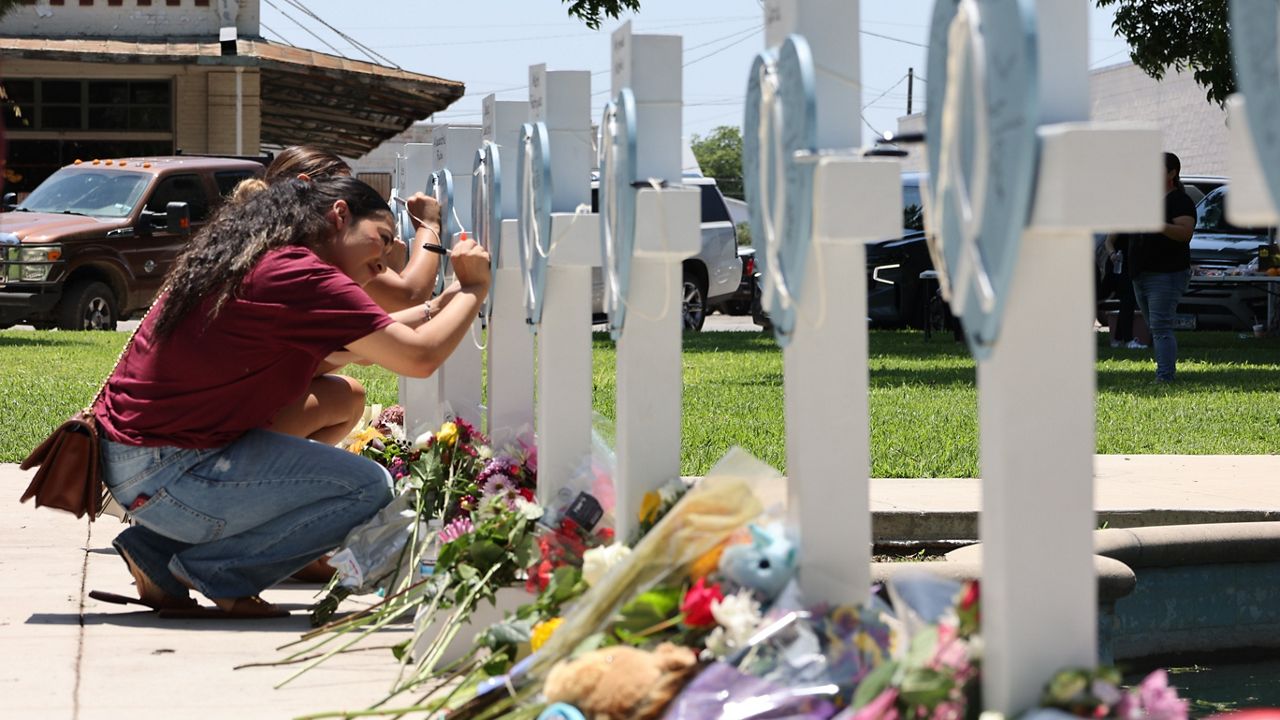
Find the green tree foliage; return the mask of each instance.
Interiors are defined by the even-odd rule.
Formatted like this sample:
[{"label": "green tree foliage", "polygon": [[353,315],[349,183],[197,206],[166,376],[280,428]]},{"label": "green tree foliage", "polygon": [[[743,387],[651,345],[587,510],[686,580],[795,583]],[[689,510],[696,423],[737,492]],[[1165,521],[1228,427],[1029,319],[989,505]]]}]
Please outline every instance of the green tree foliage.
[{"label": "green tree foliage", "polygon": [[1115,7],[1114,29],[1130,44],[1130,56],[1135,64],[1153,78],[1161,80],[1169,68],[1191,72],[1196,82],[1206,89],[1206,98],[1221,105],[1235,89],[1228,21],[1228,0],[1095,0],[1099,7]]},{"label": "green tree foliage", "polygon": [[694,134],[691,141],[691,149],[704,175],[714,178],[725,196],[740,199],[744,198],[742,171],[743,140],[739,128],[731,126],[719,126],[704,137]]},{"label": "green tree foliage", "polygon": [[572,17],[578,17],[589,29],[598,30],[604,17],[616,19],[625,11],[637,12],[640,8],[640,0],[562,0],[563,3],[569,4],[568,14]]}]

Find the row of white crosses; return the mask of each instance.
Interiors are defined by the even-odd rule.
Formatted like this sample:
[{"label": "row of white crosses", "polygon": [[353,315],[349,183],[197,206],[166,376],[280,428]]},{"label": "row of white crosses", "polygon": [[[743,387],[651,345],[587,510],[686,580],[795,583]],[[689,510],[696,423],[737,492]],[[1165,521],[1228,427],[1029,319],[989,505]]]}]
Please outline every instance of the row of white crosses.
[{"label": "row of white crosses", "polygon": [[[931,190],[926,207],[936,264],[978,361],[984,503],[984,698],[988,708],[1008,712],[1028,708],[1051,673],[1065,665],[1092,665],[1096,657],[1096,594],[1092,557],[1093,350],[1090,233],[1142,229],[1159,225],[1159,136],[1151,129],[1088,125],[1087,6],[1075,0],[941,0],[935,12],[930,105]],[[680,450],[680,261],[698,250],[697,192],[679,190],[680,38],[634,34],[625,26],[614,34],[610,103],[601,117],[601,217],[583,211],[590,193],[590,74],[531,68],[529,109],[486,98],[484,147],[472,168],[485,192],[473,224],[496,257],[489,327],[489,433],[537,421],[541,497],[549,502],[591,450],[591,267],[603,264],[618,350],[618,530],[625,538],[634,526],[641,496],[678,474]],[[865,242],[897,234],[901,201],[898,164],[859,156],[858,4],[835,0],[770,0],[766,4],[766,51],[751,68],[745,170],[766,278],[765,299],[784,347],[791,526],[799,533],[801,584],[816,601],[861,602],[869,588],[870,542]],[[434,393],[402,393],[411,426],[442,418],[445,399],[472,396],[451,392],[451,366]],[[533,412],[533,355],[528,326],[537,330],[537,411]],[[469,190],[473,183],[454,183],[452,203]],[[652,177],[671,188],[642,187]]]},{"label": "row of white crosses", "polygon": [[[931,173],[926,203],[931,248],[942,284],[977,359],[984,505],[980,529],[983,545],[984,704],[1006,714],[1030,708],[1050,674],[1065,666],[1090,666],[1096,662],[1096,587],[1092,559],[1092,488],[1094,359],[1091,232],[1156,228],[1160,223],[1160,137],[1153,129],[1088,124],[1087,4],[1072,0],[939,0],[931,37],[928,151]],[[765,300],[784,348],[791,512],[800,543],[800,581],[813,600],[858,601],[866,597],[869,540],[864,257],[859,241],[895,236],[900,202],[896,167],[840,153],[859,144],[858,4],[832,0],[770,0],[765,4],[768,49],[753,68],[745,131],[748,156],[744,165],[756,236],[764,238]]]}]

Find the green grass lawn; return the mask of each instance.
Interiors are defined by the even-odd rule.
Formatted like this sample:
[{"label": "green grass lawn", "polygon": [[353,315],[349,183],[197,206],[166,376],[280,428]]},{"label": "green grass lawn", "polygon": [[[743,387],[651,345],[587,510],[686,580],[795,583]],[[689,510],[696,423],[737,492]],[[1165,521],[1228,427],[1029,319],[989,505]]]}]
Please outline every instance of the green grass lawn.
[{"label": "green grass lawn", "polygon": [[[1180,381],[1171,387],[1152,384],[1154,365],[1149,351],[1112,350],[1101,335],[1098,355],[1097,446],[1098,453],[1182,454],[1269,454],[1280,450],[1280,339],[1240,339],[1236,333],[1181,333]],[[873,331],[870,345],[873,476],[882,477],[970,477],[978,474],[975,365],[962,346],[942,336],[927,342],[916,332]],[[772,338],[756,333],[704,333],[685,335],[682,473],[701,475],[730,447],[737,444],[785,472],[782,357]],[[54,426],[90,399],[127,337],[122,333],[42,332],[0,331],[0,365],[6,374],[0,408],[5,419],[0,435],[0,462],[18,462]],[[614,349],[605,335],[596,335],[593,377],[595,411],[606,417],[615,417]],[[397,384],[394,376],[382,369],[358,367],[351,372],[365,383],[371,402],[394,404]]]}]

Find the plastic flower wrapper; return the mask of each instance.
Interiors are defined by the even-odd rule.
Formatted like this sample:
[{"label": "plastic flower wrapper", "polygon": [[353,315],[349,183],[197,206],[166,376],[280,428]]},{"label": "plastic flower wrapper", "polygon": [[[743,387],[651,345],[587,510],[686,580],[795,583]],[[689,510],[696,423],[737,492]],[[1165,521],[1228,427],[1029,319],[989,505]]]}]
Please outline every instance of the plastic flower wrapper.
[{"label": "plastic flower wrapper", "polygon": [[734,448],[660,520],[635,546],[632,553],[611,569],[604,579],[580,598],[569,615],[535,657],[533,669],[535,675],[542,676],[556,662],[568,656],[588,637],[601,629],[627,600],[671,573],[687,566],[759,515],[763,508],[752,490],[754,485],[764,479],[777,476],[777,472],[739,448]]},{"label": "plastic flower wrapper", "polygon": [[840,714],[841,720],[880,720],[884,718],[926,717],[938,720],[955,720],[977,716],[979,708],[974,696],[977,690],[979,651],[975,635],[978,606],[977,589],[926,573],[896,577],[889,585],[889,594],[903,638],[901,643],[893,643],[895,656],[864,677],[855,691],[851,707]]},{"label": "plastic flower wrapper", "polygon": [[350,531],[337,552],[328,561],[337,571],[340,586],[355,594],[374,592],[386,580],[404,566],[404,552],[411,539],[417,514],[413,499],[408,493],[402,493],[373,517]]},{"label": "plastic flower wrapper", "polygon": [[836,712],[840,687],[834,681],[818,635],[806,612],[789,612],[759,630],[743,642],[741,649],[727,658],[712,663],[688,684],[666,709],[665,720],[714,720],[731,718],[735,720],[791,718],[797,720],[825,720]]}]

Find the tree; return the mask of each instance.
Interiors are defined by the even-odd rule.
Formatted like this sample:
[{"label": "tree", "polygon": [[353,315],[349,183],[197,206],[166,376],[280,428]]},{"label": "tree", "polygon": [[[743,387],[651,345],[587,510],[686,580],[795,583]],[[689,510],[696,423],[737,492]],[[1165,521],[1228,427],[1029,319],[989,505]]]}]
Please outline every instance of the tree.
[{"label": "tree", "polygon": [[568,14],[572,17],[576,17],[583,21],[586,26],[594,31],[599,29],[602,21],[605,17],[616,19],[625,11],[637,12],[640,8],[640,0],[561,0],[569,5]]},{"label": "tree", "polygon": [[1222,104],[1236,90],[1228,22],[1228,0],[1095,0],[1099,7],[1116,7],[1113,28],[1130,44],[1130,56],[1134,63],[1151,77],[1160,80],[1170,67],[1183,72],[1190,69],[1196,82],[1206,89],[1206,99]]},{"label": "tree", "polygon": [[694,133],[691,142],[691,149],[704,175],[715,179],[724,195],[739,199],[744,199],[742,171],[743,142],[740,130],[732,126],[720,126],[712,130],[705,138]]}]

